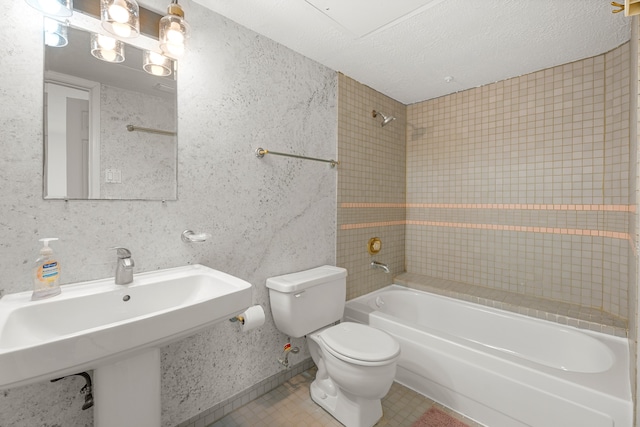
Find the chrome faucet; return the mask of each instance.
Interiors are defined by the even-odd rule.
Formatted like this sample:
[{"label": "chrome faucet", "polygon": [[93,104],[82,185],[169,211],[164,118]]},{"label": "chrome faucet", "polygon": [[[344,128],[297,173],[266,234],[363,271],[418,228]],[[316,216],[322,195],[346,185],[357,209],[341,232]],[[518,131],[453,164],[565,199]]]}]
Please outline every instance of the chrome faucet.
[{"label": "chrome faucet", "polygon": [[119,285],[125,285],[131,283],[133,280],[133,272],[134,262],[131,257],[131,253],[128,249],[121,247],[116,247],[112,249],[116,249],[118,258],[116,271],[115,276],[115,283]]},{"label": "chrome faucet", "polygon": [[370,265],[371,267],[372,268],[377,269],[381,269],[386,273],[391,273],[390,269],[388,268],[387,264],[383,263],[373,260]]}]

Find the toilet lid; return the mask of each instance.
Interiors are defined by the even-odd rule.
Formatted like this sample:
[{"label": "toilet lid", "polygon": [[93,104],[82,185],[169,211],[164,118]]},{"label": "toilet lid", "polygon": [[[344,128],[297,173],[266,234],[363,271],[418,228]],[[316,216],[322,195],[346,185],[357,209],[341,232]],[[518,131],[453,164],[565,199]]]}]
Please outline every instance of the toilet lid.
[{"label": "toilet lid", "polygon": [[366,325],[350,322],[344,322],[324,330],[319,334],[323,342],[335,352],[356,360],[375,362],[391,359],[397,356],[400,351],[399,343],[389,335],[382,331]]}]

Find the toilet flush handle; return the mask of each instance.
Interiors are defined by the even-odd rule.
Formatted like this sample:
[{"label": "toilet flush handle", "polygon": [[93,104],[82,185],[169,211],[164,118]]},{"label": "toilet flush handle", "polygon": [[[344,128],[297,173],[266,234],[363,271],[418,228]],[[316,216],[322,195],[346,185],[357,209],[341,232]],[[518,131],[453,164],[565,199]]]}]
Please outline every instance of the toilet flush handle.
[{"label": "toilet flush handle", "polygon": [[305,291],[301,291],[303,292],[300,292],[296,294],[294,294],[295,299],[296,298],[300,298]]}]

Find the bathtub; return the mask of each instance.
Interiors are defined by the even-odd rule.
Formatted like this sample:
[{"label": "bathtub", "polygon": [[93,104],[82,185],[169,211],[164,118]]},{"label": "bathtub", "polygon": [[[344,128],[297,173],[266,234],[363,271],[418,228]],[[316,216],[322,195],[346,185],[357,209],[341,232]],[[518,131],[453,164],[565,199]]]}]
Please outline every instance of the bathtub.
[{"label": "bathtub", "polygon": [[394,285],[346,302],[345,320],[365,323],[388,332],[398,340],[401,346],[396,381],[484,425],[492,427],[633,427],[633,409],[629,376],[628,344],[626,339],[579,329],[484,306]]}]

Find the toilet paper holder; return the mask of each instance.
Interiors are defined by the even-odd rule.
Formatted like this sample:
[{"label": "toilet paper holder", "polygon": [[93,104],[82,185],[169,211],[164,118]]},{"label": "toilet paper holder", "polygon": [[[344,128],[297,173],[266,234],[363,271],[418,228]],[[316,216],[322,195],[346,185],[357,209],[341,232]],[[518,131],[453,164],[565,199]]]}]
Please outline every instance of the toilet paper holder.
[{"label": "toilet paper holder", "polygon": [[229,319],[230,322],[241,322],[239,323],[244,324],[244,317],[242,315],[238,315]]},{"label": "toilet paper holder", "polygon": [[243,312],[234,317],[230,318],[229,321],[232,322],[239,323],[240,331],[245,332],[255,329],[263,325],[265,321],[265,315],[263,307],[260,305],[254,305],[249,307]]}]

